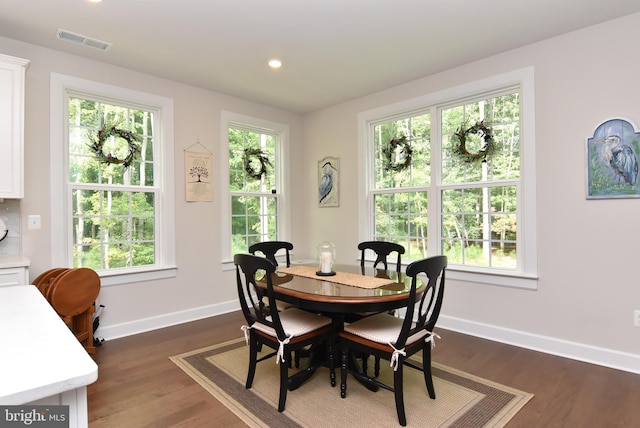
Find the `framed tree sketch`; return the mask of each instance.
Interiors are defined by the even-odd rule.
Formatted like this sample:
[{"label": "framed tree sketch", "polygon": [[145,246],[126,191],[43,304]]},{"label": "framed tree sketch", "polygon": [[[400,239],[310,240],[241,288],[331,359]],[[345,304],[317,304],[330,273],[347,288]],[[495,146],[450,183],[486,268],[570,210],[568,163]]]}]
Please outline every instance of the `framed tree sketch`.
[{"label": "framed tree sketch", "polygon": [[326,157],[318,162],[318,187],[319,191],[318,196],[318,202],[320,207],[335,207],[339,206],[339,186],[340,182],[339,171],[339,158],[335,157]]},{"label": "framed tree sketch", "polygon": [[185,165],[186,201],[213,201],[213,195],[211,179],[212,170],[211,169],[211,160],[212,156],[211,152],[193,151],[188,149],[184,151]]},{"label": "framed tree sketch", "polygon": [[624,119],[610,119],[600,124],[594,132],[593,137],[587,139],[587,199],[626,198],[640,197],[640,184],[638,180],[638,156],[640,152],[639,135],[634,124]]}]

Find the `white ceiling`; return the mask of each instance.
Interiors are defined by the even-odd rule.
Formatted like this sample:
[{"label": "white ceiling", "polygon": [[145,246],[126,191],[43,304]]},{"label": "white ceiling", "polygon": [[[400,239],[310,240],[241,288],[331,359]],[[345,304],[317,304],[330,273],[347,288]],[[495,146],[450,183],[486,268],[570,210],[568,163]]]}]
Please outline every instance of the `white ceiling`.
[{"label": "white ceiling", "polygon": [[[83,0],[0,0],[0,35],[178,81],[295,112],[306,113],[381,90],[482,58],[594,24],[640,11],[639,0],[223,0],[105,0],[98,4]],[[58,28],[114,44],[107,52],[55,39]],[[275,72],[265,64],[272,56],[281,59],[284,66]]]}]

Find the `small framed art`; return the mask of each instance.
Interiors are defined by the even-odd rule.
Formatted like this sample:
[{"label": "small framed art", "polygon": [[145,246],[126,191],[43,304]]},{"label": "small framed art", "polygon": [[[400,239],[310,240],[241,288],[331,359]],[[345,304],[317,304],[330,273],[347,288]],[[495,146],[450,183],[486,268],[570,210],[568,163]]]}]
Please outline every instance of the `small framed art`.
[{"label": "small framed art", "polygon": [[335,207],[339,206],[339,187],[340,183],[339,162],[339,158],[335,157],[326,157],[318,162],[318,203],[320,207]]}]

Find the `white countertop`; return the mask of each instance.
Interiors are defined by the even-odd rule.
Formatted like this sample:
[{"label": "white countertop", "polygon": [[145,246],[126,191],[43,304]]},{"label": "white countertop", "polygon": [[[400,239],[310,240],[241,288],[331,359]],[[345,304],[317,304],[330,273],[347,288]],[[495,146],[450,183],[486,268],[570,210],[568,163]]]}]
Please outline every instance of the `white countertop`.
[{"label": "white countertop", "polygon": [[0,268],[6,268],[25,267],[29,267],[30,263],[30,259],[24,256],[18,256],[0,255]]},{"label": "white countertop", "polygon": [[0,370],[0,405],[18,405],[55,395],[93,383],[98,377],[98,366],[34,285],[17,285],[0,287]]}]

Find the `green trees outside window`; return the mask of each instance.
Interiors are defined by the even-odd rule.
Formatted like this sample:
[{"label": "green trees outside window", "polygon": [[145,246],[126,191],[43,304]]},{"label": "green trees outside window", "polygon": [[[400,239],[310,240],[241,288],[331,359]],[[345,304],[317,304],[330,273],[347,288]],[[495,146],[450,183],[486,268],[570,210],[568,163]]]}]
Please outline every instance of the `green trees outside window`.
[{"label": "green trees outside window", "polygon": [[[104,270],[154,265],[156,261],[156,249],[158,244],[156,240],[156,209],[159,191],[154,180],[154,138],[155,132],[154,113],[143,109],[109,103],[83,96],[70,96],[68,100],[68,190],[71,196],[73,259],[73,266]],[[130,131],[140,137],[141,150],[131,165],[125,168],[122,164],[100,162],[90,148],[99,130],[109,123],[116,124],[119,129]],[[103,152],[123,160],[129,153],[128,141],[113,135],[104,142]]]},{"label": "green trees outside window", "polygon": [[[238,124],[234,124],[228,128],[229,138],[229,182],[231,202],[231,254],[247,252],[249,246],[258,242],[278,239],[278,201],[279,195],[276,181],[278,164],[276,155],[278,139],[277,134],[264,130],[252,129]],[[264,173],[256,177],[256,172],[260,172],[264,168]]]},{"label": "green trees outside window", "polygon": [[[374,209],[373,239],[386,240],[404,245],[407,250],[407,261],[427,257],[430,245],[438,244],[431,253],[447,255],[450,263],[470,266],[517,270],[518,230],[518,193],[521,185],[520,160],[520,88],[512,88],[494,94],[448,104],[437,105],[372,124],[372,139],[374,175],[371,197]],[[455,146],[458,142],[453,136],[458,129],[466,129],[481,120],[492,129],[495,143],[495,153],[483,160],[470,162],[458,155]],[[408,167],[400,170],[391,170],[386,167],[384,154],[391,139],[405,137],[411,148],[412,161]],[[466,143],[467,151],[477,153],[485,143],[481,134],[469,134]],[[397,152],[394,164],[401,164],[403,152]]]}]

